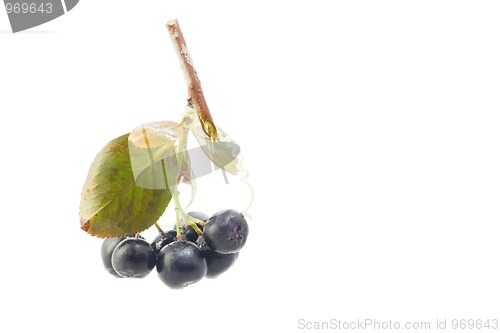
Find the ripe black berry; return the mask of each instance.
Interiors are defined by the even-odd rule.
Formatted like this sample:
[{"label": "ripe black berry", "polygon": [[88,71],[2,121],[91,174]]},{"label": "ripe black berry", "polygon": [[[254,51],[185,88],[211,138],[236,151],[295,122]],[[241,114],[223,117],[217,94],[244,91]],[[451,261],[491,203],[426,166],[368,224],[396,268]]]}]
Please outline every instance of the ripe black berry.
[{"label": "ripe black berry", "polygon": [[[199,236],[195,230],[189,225],[186,222],[182,221],[184,222],[181,229],[181,234],[183,239],[191,242],[196,243],[197,240]],[[209,217],[208,215],[202,212],[196,211],[191,211],[193,212],[188,212],[187,214],[197,219],[205,222]],[[203,226],[199,225],[197,225],[200,230],[203,231]],[[176,227],[177,226],[174,226],[174,231]]]},{"label": "ripe black berry", "polygon": [[196,282],[202,279],[207,274],[207,265],[200,248],[195,244],[191,242],[182,240],[174,242],[166,246],[159,252],[157,264],[157,271],[161,281],[171,288],[175,289],[179,289]]},{"label": "ripe black berry", "polygon": [[245,245],[249,230],[248,224],[243,215],[239,212],[230,209],[218,212],[209,218],[204,228],[203,236],[208,246],[215,251],[222,254],[234,253],[240,250]]},{"label": "ripe black berry", "polygon": [[117,245],[112,254],[111,260],[113,268],[117,274],[123,277],[143,278],[149,274],[154,267],[156,262],[156,255],[151,246],[146,240],[138,238],[126,238]]},{"label": "ripe black berry", "polygon": [[121,278],[121,276],[117,274],[115,270],[113,269],[111,260],[112,254],[117,245],[123,240],[126,238],[124,237],[120,237],[122,238],[105,238],[101,246],[101,256],[105,269],[111,274],[116,277]]},{"label": "ripe black berry", "polygon": [[198,244],[200,247],[207,263],[207,271],[206,278],[214,278],[221,274],[230,268],[234,263],[238,257],[239,253],[238,252],[226,254],[217,253],[208,246],[202,236],[198,240]]},{"label": "ripe black berry", "polygon": [[[194,243],[196,242],[199,236],[195,230],[188,226],[183,226],[181,230],[182,237],[186,240]],[[203,227],[199,226],[197,227],[201,230],[203,230]]]},{"label": "ripe black berry", "polygon": [[168,231],[158,235],[153,241],[151,244],[152,249],[157,253],[165,246],[175,241],[176,239],[176,231],[174,230],[170,230]]}]

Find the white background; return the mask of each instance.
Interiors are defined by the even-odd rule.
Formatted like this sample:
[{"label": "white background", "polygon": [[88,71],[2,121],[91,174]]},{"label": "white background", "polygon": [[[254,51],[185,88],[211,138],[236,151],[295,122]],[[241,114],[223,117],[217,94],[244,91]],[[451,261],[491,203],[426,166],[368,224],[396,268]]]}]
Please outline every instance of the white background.
[{"label": "white background", "polygon": [[[0,9],[0,135],[1,150],[0,179],[2,238],[0,245],[0,319],[6,332],[192,332],[298,332],[298,320],[319,321],[373,318],[382,321],[431,321],[458,318],[490,319],[500,317],[499,223],[500,219],[500,45],[500,4],[495,1],[288,1],[284,2],[154,1],[83,0],[65,16],[23,33],[11,34],[6,13]],[[145,122],[179,118],[187,97],[183,77],[164,24],[173,17],[179,19],[216,123],[230,133],[243,148],[255,195],[249,240],[234,268],[215,280],[205,280],[179,291],[167,289],[153,272],[144,280],[114,279],[103,270],[99,255],[101,241],[80,231],[78,212],[81,188],[93,157],[106,142]],[[224,184],[197,200],[224,205],[216,198]]]}]

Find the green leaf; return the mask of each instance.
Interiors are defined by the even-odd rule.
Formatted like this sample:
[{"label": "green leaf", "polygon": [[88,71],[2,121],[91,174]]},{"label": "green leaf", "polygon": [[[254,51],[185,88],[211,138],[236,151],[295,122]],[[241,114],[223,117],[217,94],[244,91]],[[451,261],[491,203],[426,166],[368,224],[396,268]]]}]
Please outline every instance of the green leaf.
[{"label": "green leaf", "polygon": [[177,162],[176,144],[178,140],[182,135],[187,133],[187,129],[177,123],[169,121],[159,122],[144,124],[134,129],[130,134],[128,140],[129,153],[133,174],[137,185],[147,189],[164,189],[177,185],[177,180],[179,173]]},{"label": "green leaf", "polygon": [[128,133],[109,142],[97,155],[90,168],[82,193],[80,207],[80,218],[81,228],[90,234],[101,238],[126,236],[145,230],[155,223],[164,212],[171,198],[171,193],[166,189],[147,189],[137,185],[135,181],[131,166],[128,144]]}]

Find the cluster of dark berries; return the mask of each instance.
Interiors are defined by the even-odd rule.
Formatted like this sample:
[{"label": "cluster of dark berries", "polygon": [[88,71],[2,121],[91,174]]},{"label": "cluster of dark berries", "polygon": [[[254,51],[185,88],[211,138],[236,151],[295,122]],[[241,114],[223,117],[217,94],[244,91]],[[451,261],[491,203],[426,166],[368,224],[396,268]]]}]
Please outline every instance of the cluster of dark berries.
[{"label": "cluster of dark berries", "polygon": [[238,257],[238,252],[245,244],[249,230],[247,222],[242,214],[234,210],[223,210],[209,217],[201,212],[192,212],[187,214],[199,220],[206,222],[203,226],[198,226],[201,236],[187,224],[183,223],[179,240],[175,229],[160,234],[150,244],[142,236],[133,236],[121,238],[108,238],[104,240],[101,249],[101,254],[105,268],[114,276],[119,277],[143,278],[149,274],[155,266],[159,277],[170,288],[178,289],[199,281],[204,277],[213,278],[224,272],[233,265]]}]

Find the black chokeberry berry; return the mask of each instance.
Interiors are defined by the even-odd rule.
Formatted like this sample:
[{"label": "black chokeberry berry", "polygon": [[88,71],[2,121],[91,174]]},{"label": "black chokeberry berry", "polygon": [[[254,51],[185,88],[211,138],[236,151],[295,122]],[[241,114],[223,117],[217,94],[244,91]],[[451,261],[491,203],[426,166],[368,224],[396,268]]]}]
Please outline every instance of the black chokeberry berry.
[{"label": "black chokeberry berry", "polygon": [[117,245],[112,254],[111,260],[113,268],[117,274],[123,277],[143,278],[151,272],[156,263],[156,255],[151,246],[145,239],[135,238],[130,237],[123,240]]},{"label": "black chokeberry berry", "polygon": [[176,239],[176,231],[174,230],[169,230],[169,231],[162,233],[155,237],[155,238],[151,244],[152,249],[157,253],[165,246],[175,241]]},{"label": "black chokeberry berry", "polygon": [[214,278],[221,274],[230,268],[235,262],[238,257],[239,253],[237,252],[233,253],[223,254],[216,252],[209,247],[206,243],[203,237],[200,237],[197,243],[201,249],[207,263],[207,271],[206,278]]},{"label": "black chokeberry berry", "polygon": [[201,249],[195,244],[188,241],[183,240],[179,241],[176,241],[164,247],[159,253],[156,267],[160,280],[172,289],[179,289],[196,282],[202,279],[207,274],[207,265]]},{"label": "black chokeberry berry", "polygon": [[[189,226],[183,226],[181,230],[181,234],[183,238],[184,239],[191,242],[195,243],[197,240],[199,236],[195,230]],[[204,227],[199,226],[198,227],[202,232],[203,228]]]},{"label": "black chokeberry berry", "polygon": [[[183,239],[195,243],[197,240],[199,236],[195,230],[191,227],[189,223],[182,221],[183,223],[181,230],[181,234]],[[192,211],[187,213],[188,215],[204,222],[206,222],[206,221],[209,217],[208,215],[202,212],[196,211]],[[199,225],[197,225],[198,228],[202,231],[203,231],[203,226]],[[175,231],[176,227],[174,224],[174,229]]]},{"label": "black chokeberry berry", "polygon": [[239,211],[228,209],[219,212],[210,217],[204,227],[203,236],[208,246],[215,251],[222,254],[225,254],[237,252],[245,245],[249,230],[248,224],[243,215]]},{"label": "black chokeberry berry", "polygon": [[111,274],[116,277],[121,278],[121,276],[113,269],[111,260],[112,254],[117,245],[123,240],[126,238],[124,237],[120,237],[122,238],[105,238],[101,246],[101,256],[105,269]]}]

